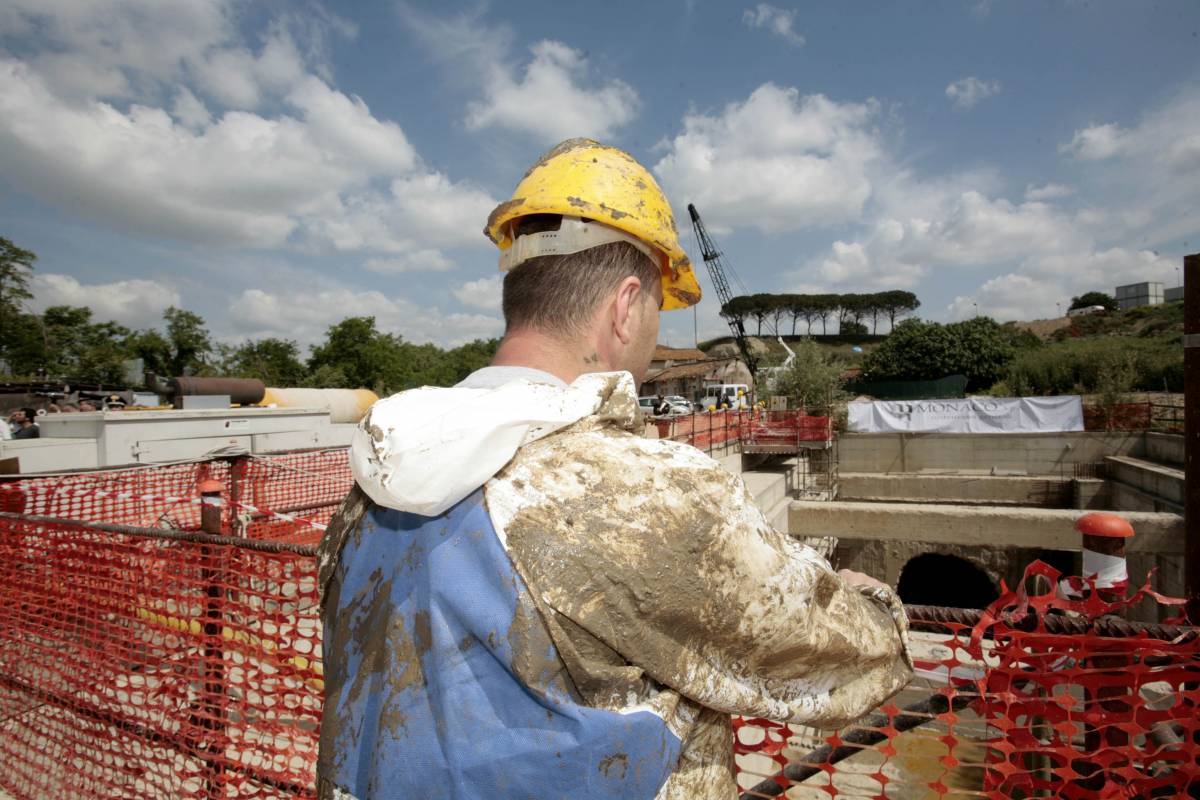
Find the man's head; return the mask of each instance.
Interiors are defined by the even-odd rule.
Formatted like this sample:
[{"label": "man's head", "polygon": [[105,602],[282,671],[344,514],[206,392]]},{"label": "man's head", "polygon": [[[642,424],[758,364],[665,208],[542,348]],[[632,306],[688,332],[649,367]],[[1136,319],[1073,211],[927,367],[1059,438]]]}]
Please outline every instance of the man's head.
[{"label": "man's head", "polygon": [[[541,255],[530,258],[505,274],[502,303],[507,333],[536,333],[569,348],[589,350],[585,357],[595,356],[594,370],[615,369],[628,370],[639,380],[647,367],[657,339],[659,310],[662,303],[662,279],[659,265],[631,243],[618,241],[563,255]],[[535,233],[559,231],[563,219],[555,215],[535,215],[517,220],[516,240]]]},{"label": "man's head", "polygon": [[17,421],[23,427],[27,427],[35,423],[37,414],[36,410],[32,408],[27,407],[19,409],[20,414]]},{"label": "man's head", "polygon": [[503,307],[506,323],[506,343],[519,339],[544,341],[566,353],[578,353],[581,364],[563,373],[627,369],[639,382],[650,362],[657,339],[659,310],[686,307],[698,301],[700,293],[691,266],[678,241],[670,207],[650,173],[626,153],[589,140],[577,139],[563,142],[541,158],[520,182],[512,199],[500,205],[489,218],[486,234],[501,248],[500,268],[505,272]]},{"label": "man's head", "polygon": [[81,399],[79,402],[79,412],[93,412],[97,410],[97,407],[94,401],[87,399]]}]

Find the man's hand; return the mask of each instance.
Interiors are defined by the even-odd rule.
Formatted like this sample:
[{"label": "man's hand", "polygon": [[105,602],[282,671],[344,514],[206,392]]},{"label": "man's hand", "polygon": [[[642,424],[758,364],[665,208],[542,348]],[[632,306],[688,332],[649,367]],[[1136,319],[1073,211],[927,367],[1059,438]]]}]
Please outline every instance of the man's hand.
[{"label": "man's hand", "polygon": [[862,586],[878,588],[890,588],[888,585],[865,574],[845,569],[837,571],[838,576],[852,586]]}]

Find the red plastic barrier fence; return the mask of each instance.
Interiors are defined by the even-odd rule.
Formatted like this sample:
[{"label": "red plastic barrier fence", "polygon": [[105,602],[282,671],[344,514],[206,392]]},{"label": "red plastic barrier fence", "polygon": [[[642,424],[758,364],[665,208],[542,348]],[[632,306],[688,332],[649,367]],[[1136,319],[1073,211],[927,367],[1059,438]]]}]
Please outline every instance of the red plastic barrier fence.
[{"label": "red plastic barrier fence", "polygon": [[0,787],[16,798],[215,798],[312,797],[322,686],[315,561],[310,549],[198,536],[193,533],[131,529],[126,534],[77,524],[53,524],[4,518],[0,522],[0,713],[5,723],[0,742]]},{"label": "red plastic barrier fence", "polygon": [[[834,735],[758,719],[735,719],[735,761],[743,797],[825,798],[1075,798],[1184,797],[1200,795],[1200,641],[1193,631],[1174,641],[1141,635],[1124,637],[1059,631],[1063,619],[1080,623],[1121,611],[1147,595],[1166,601],[1144,589],[1120,604],[1105,604],[1095,595],[1071,602],[1054,596],[1058,573],[1040,562],[1031,566],[1020,590],[1005,593],[974,627],[911,614],[916,680],[874,714]],[[1024,587],[1041,578],[1044,592],[1028,595]]]}]

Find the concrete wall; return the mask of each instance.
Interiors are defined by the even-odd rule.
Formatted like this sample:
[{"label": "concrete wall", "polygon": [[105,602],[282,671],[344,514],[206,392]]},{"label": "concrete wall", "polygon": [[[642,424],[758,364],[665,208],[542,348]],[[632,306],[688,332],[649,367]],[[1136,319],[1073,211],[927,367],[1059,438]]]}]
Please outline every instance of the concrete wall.
[{"label": "concrete wall", "polygon": [[1148,432],[1144,434],[1143,447],[1138,455],[1148,460],[1163,464],[1181,467],[1185,464],[1185,438],[1181,435]]},{"label": "concrete wall", "polygon": [[1078,510],[1102,510],[1111,508],[1111,489],[1108,481],[1096,478],[1076,478],[1071,481],[1073,502],[1072,507]]},{"label": "concrete wall", "polygon": [[902,473],[891,474],[849,473],[840,471],[838,500],[853,501],[937,502],[957,504],[980,504],[1060,507],[1070,505],[1072,499],[1071,482],[1055,478],[1037,477],[1000,477],[984,475],[945,475]]},{"label": "concrete wall", "polygon": [[852,433],[842,434],[839,439],[839,463],[841,472],[856,473],[936,472],[974,471],[982,474],[1053,475],[1073,477],[1076,464],[1090,464],[1103,461],[1106,456],[1131,454],[1141,445],[1142,433],[1079,432],[1075,433],[1015,434],[948,434]]},{"label": "concrete wall", "polygon": [[[862,571],[895,586],[906,563],[924,552],[959,556],[980,568],[997,584],[1002,579],[1013,587],[1033,559],[1058,560],[1060,569],[1066,569],[1062,554],[1071,554],[1071,572],[1079,572],[1080,535],[1073,528],[1081,512],[1070,509],[1044,509],[916,504],[839,502],[827,503],[795,501],[790,506],[788,531],[798,537],[837,536],[837,567]],[[1129,570],[1132,583],[1141,585],[1150,569],[1155,569],[1154,587],[1169,595],[1179,596],[1183,586],[1183,518],[1175,514],[1129,512],[1121,515],[1130,521],[1136,533],[1130,543]],[[1143,620],[1155,616],[1148,603],[1137,611]]]}]

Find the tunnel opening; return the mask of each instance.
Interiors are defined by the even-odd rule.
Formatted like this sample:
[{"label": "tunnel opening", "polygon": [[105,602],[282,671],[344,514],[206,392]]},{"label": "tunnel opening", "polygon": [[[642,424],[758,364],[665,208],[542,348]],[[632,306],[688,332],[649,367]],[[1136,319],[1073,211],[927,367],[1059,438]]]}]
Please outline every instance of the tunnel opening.
[{"label": "tunnel opening", "polygon": [[917,555],[907,562],[901,572],[896,590],[904,603],[978,609],[984,609],[999,597],[999,592],[990,579],[981,569],[967,560],[957,556],[933,553]]}]

